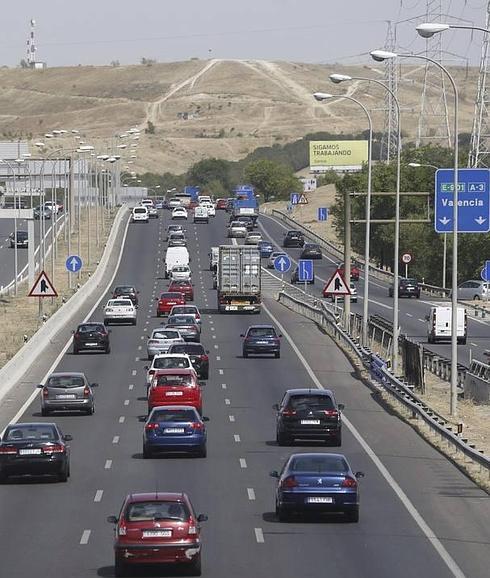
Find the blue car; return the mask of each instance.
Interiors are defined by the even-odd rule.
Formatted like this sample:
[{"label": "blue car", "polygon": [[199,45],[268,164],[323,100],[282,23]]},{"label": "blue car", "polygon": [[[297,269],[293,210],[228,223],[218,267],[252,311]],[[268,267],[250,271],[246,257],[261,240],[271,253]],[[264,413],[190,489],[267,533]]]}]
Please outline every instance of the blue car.
[{"label": "blue car", "polygon": [[242,352],[243,357],[246,358],[251,354],[271,354],[276,358],[280,358],[280,339],[282,335],[277,333],[274,327],[269,325],[253,325],[248,328],[246,334],[240,334],[243,339]]},{"label": "blue car", "polygon": [[207,453],[206,444],[207,440],[205,422],[209,418],[200,416],[197,410],[191,406],[161,406],[153,408],[145,424],[143,435],[143,458],[150,458],[158,453],[171,452],[195,454],[199,457],[206,457]]},{"label": "blue car", "polygon": [[260,253],[261,258],[269,258],[273,252],[274,250],[273,244],[267,241],[260,241],[257,246],[258,246]]},{"label": "blue car", "polygon": [[359,490],[358,479],[364,477],[363,471],[354,473],[344,455],[329,453],[299,453],[290,455],[280,473],[273,471],[270,475],[278,480],[276,491],[276,515],[279,521],[287,521],[292,513],[343,513],[346,521],[358,523],[359,519]]}]

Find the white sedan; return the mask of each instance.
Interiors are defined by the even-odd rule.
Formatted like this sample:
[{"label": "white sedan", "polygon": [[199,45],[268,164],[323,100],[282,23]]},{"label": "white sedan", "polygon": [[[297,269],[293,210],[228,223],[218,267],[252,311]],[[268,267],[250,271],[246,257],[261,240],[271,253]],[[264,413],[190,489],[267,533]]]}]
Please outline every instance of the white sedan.
[{"label": "white sedan", "polygon": [[246,236],[244,241],[245,245],[258,245],[259,242],[262,241],[262,237],[260,233],[254,232],[248,232]]},{"label": "white sedan", "polygon": [[171,270],[170,275],[171,281],[178,280],[182,280],[189,281],[191,278],[191,268],[187,265],[175,265]]},{"label": "white sedan", "polygon": [[188,213],[185,207],[179,206],[180,207],[176,207],[172,210],[171,217],[172,220],[177,219],[183,219],[187,220],[188,216]]},{"label": "white sedan", "polygon": [[104,324],[107,325],[114,322],[122,322],[131,323],[132,325],[136,325],[137,319],[137,315],[136,308],[131,300],[132,299],[121,298],[117,299],[110,299],[107,303],[104,309]]},{"label": "white sedan", "polygon": [[170,354],[166,353],[164,354],[159,354],[155,355],[150,366],[144,366],[147,371],[146,379],[148,384],[150,384],[156,371],[160,369],[162,370],[169,369],[193,369],[197,378],[197,373],[195,370],[191,360],[188,354],[180,354],[174,353]]}]

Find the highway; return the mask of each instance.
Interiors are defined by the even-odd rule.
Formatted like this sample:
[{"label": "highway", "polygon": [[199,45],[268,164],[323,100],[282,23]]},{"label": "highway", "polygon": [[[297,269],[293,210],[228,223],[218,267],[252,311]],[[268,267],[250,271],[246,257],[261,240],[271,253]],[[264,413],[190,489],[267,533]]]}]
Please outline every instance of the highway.
[{"label": "highway", "polygon": [[[448,300],[422,294],[421,299],[409,298],[399,298],[401,334],[405,334],[411,339],[418,342],[423,342],[425,347],[449,359],[451,354],[451,347],[450,342],[427,344],[427,323],[425,319],[431,305],[449,304]],[[468,366],[470,362],[470,351],[473,358],[487,361],[482,352],[490,348],[490,318],[475,317],[473,309],[468,309],[468,334],[467,345],[458,345],[458,361]],[[369,315],[381,315],[392,323],[393,317],[393,299],[389,297],[388,292],[389,285],[371,276],[369,286]],[[308,286],[307,291],[320,296],[324,285],[335,271],[338,259],[324,251],[322,260],[313,261],[316,278],[315,286]],[[282,240],[286,231],[290,228],[274,218],[262,215],[260,219],[260,230],[263,234],[265,239],[274,243],[278,248],[282,248]],[[363,307],[363,295],[364,279],[361,274],[360,281],[355,283],[358,295],[358,302],[351,305],[352,311],[361,314]],[[297,263],[301,249],[289,248],[285,250]],[[290,273],[284,276],[289,281]]]},{"label": "highway", "polygon": [[[396,578],[465,576],[473,578],[487,578],[490,565],[490,504],[487,495],[412,430],[378,403],[375,395],[359,380],[342,352],[311,323],[266,297],[262,315],[218,315],[207,255],[210,246],[226,243],[225,228],[229,216],[220,213],[209,225],[186,223],[197,304],[203,313],[202,341],[210,351],[210,377],[204,390],[204,414],[209,416],[207,459],[179,458],[142,460],[142,421],[145,414],[145,349],[147,332],[161,323],[155,314],[155,297],[168,286],[162,275],[164,245],[161,237],[169,216],[143,224],[130,224],[124,252],[114,284],[133,283],[141,290],[137,326],[112,326],[112,354],[63,355],[55,369],[83,371],[100,385],[96,391],[97,409],[94,416],[62,415],[42,419],[38,398],[21,412],[19,421],[55,420],[66,434],[71,434],[71,477],[67,484],[34,480],[26,482],[12,480],[0,487],[0,578],[25,578],[42,575],[58,578],[113,577],[112,526],[106,522],[107,515],[118,514],[124,496],[130,492],[161,490],[188,492],[197,511],[210,515],[203,527],[203,576],[217,578],[377,577]],[[346,524],[335,517],[279,523],[274,516],[274,480],[267,474],[280,466],[293,451],[310,451],[312,446],[278,447],[275,442],[275,415],[271,407],[289,387],[319,386],[333,388],[339,402],[346,404],[342,449],[355,470],[364,470],[360,523]],[[242,359],[240,333],[256,322],[273,323],[283,332],[281,359]],[[182,576],[172,567],[160,572],[148,569],[132,574],[140,576]],[[279,234],[269,219],[262,219],[271,235]],[[102,320],[103,299],[91,319]],[[325,446],[316,445],[312,451],[325,451]]]}]

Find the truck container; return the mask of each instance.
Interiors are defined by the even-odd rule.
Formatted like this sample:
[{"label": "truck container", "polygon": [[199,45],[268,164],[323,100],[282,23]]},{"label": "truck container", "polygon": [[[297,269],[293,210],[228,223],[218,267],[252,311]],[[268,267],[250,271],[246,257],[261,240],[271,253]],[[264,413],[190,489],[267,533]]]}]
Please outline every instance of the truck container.
[{"label": "truck container", "polygon": [[259,204],[255,194],[255,189],[250,185],[240,185],[233,189],[234,198],[233,209],[232,213],[234,218],[241,216],[250,216],[254,222],[254,226],[256,226],[256,222],[259,214]]},{"label": "truck container", "polygon": [[231,311],[238,312],[243,311],[255,313],[259,313],[261,308],[261,263],[260,252],[257,247],[232,245],[221,245],[219,249],[217,276],[217,304],[219,313]]}]

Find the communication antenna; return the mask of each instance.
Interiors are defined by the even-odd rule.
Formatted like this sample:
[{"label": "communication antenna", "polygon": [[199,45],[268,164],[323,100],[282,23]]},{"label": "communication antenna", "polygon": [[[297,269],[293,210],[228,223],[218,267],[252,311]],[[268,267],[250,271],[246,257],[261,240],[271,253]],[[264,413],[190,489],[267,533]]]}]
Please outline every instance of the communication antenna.
[{"label": "communication antenna", "polygon": [[[385,91],[384,124],[380,156],[381,160],[386,159],[387,163],[392,158],[396,157],[397,151],[398,118],[393,96],[387,91]],[[386,59],[384,63],[385,68],[384,75],[384,84],[397,96],[398,79],[397,74],[397,68],[395,63],[395,59]],[[387,21],[388,26],[384,49],[390,52],[396,52],[396,46],[395,37],[391,21]]]},{"label": "communication antenna", "polygon": [[[490,99],[487,90],[488,57],[489,45],[489,35],[485,32],[482,45],[478,83],[474,117],[470,145],[470,150],[468,164],[469,168],[484,167],[490,167],[490,134],[489,111]],[[490,0],[487,5],[486,24],[484,28],[489,29],[490,23]]]},{"label": "communication antenna", "polygon": [[36,23],[34,19],[30,19],[30,33],[29,37],[27,41],[27,56],[26,60],[29,67],[33,68],[36,60],[35,55],[37,49],[35,43],[35,27]]}]

